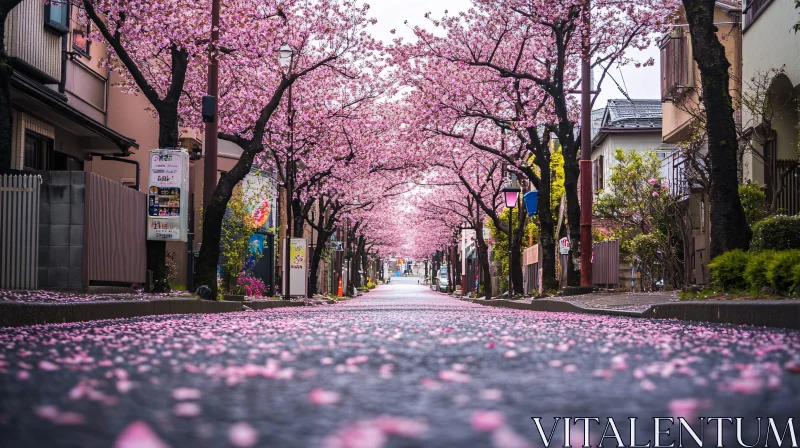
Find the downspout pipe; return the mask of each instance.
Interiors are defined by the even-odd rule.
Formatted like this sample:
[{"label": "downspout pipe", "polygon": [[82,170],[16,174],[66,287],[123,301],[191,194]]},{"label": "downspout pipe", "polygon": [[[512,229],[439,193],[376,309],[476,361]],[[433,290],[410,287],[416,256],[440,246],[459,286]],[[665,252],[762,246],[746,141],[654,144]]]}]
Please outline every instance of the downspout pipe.
[{"label": "downspout pipe", "polygon": [[135,185],[132,188],[139,192],[140,186],[140,164],[138,161],[115,157],[111,156],[103,155],[100,160],[115,161],[135,165],[136,169]]}]

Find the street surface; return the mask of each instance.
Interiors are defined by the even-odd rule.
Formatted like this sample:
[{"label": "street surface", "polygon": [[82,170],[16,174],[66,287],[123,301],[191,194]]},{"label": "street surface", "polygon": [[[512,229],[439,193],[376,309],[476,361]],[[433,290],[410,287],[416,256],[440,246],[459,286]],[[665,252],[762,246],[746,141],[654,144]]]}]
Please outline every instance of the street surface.
[{"label": "street surface", "polygon": [[[361,298],[335,305],[209,315],[154,317],[0,330],[0,445],[7,447],[176,447],[275,446],[373,447],[386,446],[478,447],[491,446],[508,448],[543,445],[531,417],[541,417],[548,434],[555,416],[615,418],[625,441],[629,441],[628,417],[640,417],[639,443],[653,438],[652,417],[686,416],[774,417],[783,428],[787,417],[800,417],[800,334],[792,331],[573,314],[541,313],[483,306],[457,301],[417,284],[417,278],[396,278]],[[582,444],[581,424],[572,427],[572,445]],[[596,446],[603,428],[592,426],[589,437]],[[756,434],[754,419],[744,429],[745,436]],[[735,430],[727,430],[724,438],[735,437]],[[707,447],[716,438],[706,435]]]}]

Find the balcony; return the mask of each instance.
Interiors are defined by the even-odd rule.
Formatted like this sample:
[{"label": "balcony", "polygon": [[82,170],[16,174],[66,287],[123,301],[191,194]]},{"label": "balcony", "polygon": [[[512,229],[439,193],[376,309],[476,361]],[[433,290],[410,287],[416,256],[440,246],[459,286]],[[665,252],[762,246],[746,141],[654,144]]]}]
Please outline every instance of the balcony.
[{"label": "balcony", "polygon": [[744,10],[745,14],[745,19],[744,24],[743,31],[745,31],[749,28],[751,24],[755,22],[758,18],[768,7],[774,0],[746,0],[746,5]]}]

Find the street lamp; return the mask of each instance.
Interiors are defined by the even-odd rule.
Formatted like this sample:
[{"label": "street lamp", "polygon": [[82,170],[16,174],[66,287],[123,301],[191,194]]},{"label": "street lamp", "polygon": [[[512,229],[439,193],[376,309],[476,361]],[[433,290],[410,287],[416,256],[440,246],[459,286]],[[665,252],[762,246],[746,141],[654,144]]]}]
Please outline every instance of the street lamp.
[{"label": "street lamp", "polygon": [[521,190],[519,187],[512,185],[508,185],[502,189],[504,195],[506,208],[509,208],[509,230],[508,235],[509,257],[508,282],[508,294],[510,299],[513,293],[512,284],[512,240],[513,236],[512,222],[513,210],[516,206]]},{"label": "street lamp", "polygon": [[[287,218],[286,227],[286,244],[284,250],[284,274],[285,282],[284,300],[290,300],[291,245],[292,231],[292,210],[293,168],[293,143],[292,94],[292,87],[290,84],[287,94],[288,94],[287,117],[289,129],[289,147],[287,152],[286,175],[286,193],[287,201],[286,214]],[[279,55],[279,63],[282,69],[288,72],[291,68],[293,56],[293,49],[287,44],[280,46]]]}]

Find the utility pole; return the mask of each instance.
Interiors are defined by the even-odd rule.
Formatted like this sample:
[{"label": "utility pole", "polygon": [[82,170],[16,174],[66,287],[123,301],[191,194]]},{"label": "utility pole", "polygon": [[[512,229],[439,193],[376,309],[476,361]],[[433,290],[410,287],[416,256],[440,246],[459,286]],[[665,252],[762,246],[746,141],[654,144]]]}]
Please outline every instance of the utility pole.
[{"label": "utility pole", "polygon": [[592,251],[592,203],[593,199],[592,184],[591,137],[591,75],[590,52],[590,0],[586,0],[583,12],[584,33],[583,40],[583,55],[581,67],[581,125],[580,198],[581,211],[580,220],[580,246],[581,254],[580,265],[581,269],[580,282],[582,287],[593,287],[591,255]]},{"label": "utility pole", "polygon": [[284,300],[291,300],[290,292],[291,256],[291,249],[293,214],[292,204],[293,200],[292,196],[294,185],[293,146],[293,122],[292,99],[292,88],[290,84],[288,91],[288,100],[287,113],[289,129],[289,145],[288,158],[286,166],[286,199],[287,203],[286,210],[286,244],[284,258],[284,272],[286,289],[284,292]]},{"label": "utility pole", "polygon": [[218,96],[219,86],[219,67],[216,55],[216,46],[219,39],[220,9],[221,0],[212,0],[211,21],[212,26],[209,53],[208,80],[207,93],[209,97],[213,97],[214,107],[213,119],[205,122],[204,172],[203,199],[204,207],[207,211],[217,185],[218,149],[218,119],[219,100]]}]

